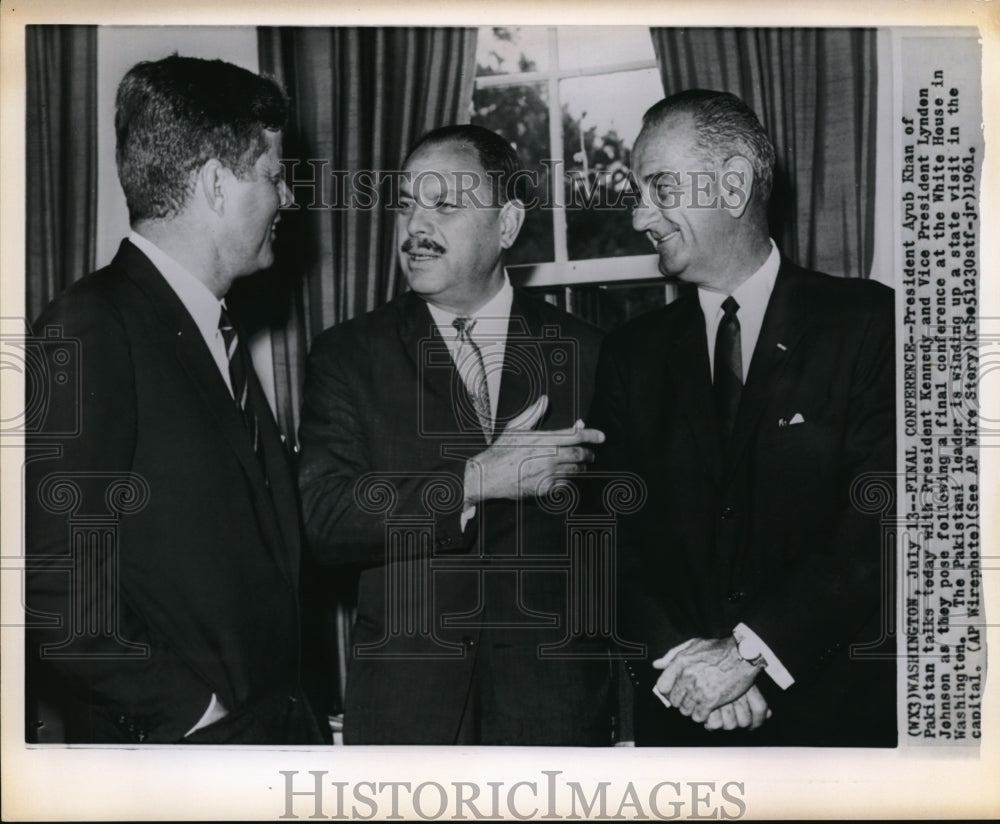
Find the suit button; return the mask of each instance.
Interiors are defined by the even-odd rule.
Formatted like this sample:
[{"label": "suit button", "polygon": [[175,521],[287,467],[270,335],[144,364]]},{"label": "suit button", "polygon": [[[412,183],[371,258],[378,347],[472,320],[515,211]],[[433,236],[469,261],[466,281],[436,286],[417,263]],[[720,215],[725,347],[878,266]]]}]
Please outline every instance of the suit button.
[{"label": "suit button", "polygon": [[745,596],[745,593],[741,591],[734,591],[729,592],[726,597],[728,602],[735,604],[741,602]]},{"label": "suit button", "polygon": [[736,512],[734,507],[726,505],[722,510],[721,515],[721,519],[726,520],[732,519],[736,516]]},{"label": "suit button", "polygon": [[475,640],[472,638],[467,636],[462,638],[462,646],[467,650],[471,650],[475,645]]}]

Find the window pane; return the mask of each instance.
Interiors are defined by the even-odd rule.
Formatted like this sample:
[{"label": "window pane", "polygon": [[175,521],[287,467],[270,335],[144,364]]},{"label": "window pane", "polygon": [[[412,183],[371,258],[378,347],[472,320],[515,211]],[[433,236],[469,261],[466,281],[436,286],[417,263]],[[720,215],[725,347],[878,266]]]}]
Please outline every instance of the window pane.
[{"label": "window pane", "polygon": [[656,60],[649,28],[641,27],[566,26],[558,28],[559,69],[582,68],[645,60]]},{"label": "window pane", "polygon": [[567,79],[559,82],[562,105],[565,172],[564,187],[567,210],[567,235],[568,255],[571,260],[651,253],[648,239],[631,228],[631,208],[634,204],[630,175],[631,151],[645,110],[663,96],[661,81],[657,69]]},{"label": "window pane", "polygon": [[[550,159],[548,102],[545,86],[537,84],[479,89],[474,92],[471,118],[471,122],[493,130],[508,140],[518,152],[523,167],[532,174],[525,194],[527,202],[549,203],[549,166],[541,161]],[[550,262],[554,259],[553,222],[551,209],[536,206],[527,210],[524,224],[517,240],[506,256],[507,265]]]},{"label": "window pane", "polygon": [[477,65],[477,76],[482,76],[534,71],[543,71],[549,69],[549,49],[547,28],[540,27],[481,27],[478,32],[476,61]]}]

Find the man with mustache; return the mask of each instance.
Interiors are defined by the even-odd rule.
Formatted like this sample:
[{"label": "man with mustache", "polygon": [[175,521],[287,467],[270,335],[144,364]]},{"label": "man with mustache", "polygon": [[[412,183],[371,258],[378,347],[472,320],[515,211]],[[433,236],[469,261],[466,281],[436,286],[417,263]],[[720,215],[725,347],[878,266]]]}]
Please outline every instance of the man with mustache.
[{"label": "man with mustache", "polygon": [[647,314],[609,336],[603,347],[591,421],[608,435],[599,457],[601,469],[637,472],[650,492],[645,510],[621,525],[619,549],[623,633],[646,644],[648,657],[629,664],[636,685],[635,730],[638,745],[728,745],[891,746],[896,742],[893,651],[871,651],[892,609],[892,565],[882,538],[882,519],[891,524],[891,514],[874,505],[866,484],[895,484],[893,291],[871,280],[835,278],[804,270],[781,257],[768,232],[767,210],[775,150],[753,112],[733,94],[691,89],[663,100],[647,112],[633,151],[634,174],[643,194],[632,224],[651,238],[663,275],[693,287],[661,310]]},{"label": "man with mustache", "polygon": [[590,447],[603,437],[580,421],[591,396],[600,334],[594,328],[511,287],[503,268],[503,253],[515,242],[524,217],[517,153],[498,135],[478,126],[449,126],[430,132],[417,143],[404,164],[396,222],[401,265],[411,290],[371,313],[329,329],[316,339],[309,358],[302,416],[300,481],[310,549],[321,559],[360,570],[358,605],[349,657],[344,726],[345,744],[409,744],[607,745],[612,741],[612,665],[604,645],[573,638],[570,625],[565,514],[546,510],[547,496],[594,458]]},{"label": "man with mustache", "polygon": [[120,83],[116,103],[116,159],[132,230],[108,266],[82,279],[49,306],[34,328],[62,331],[66,353],[78,353],[79,391],[74,408],[54,408],[46,420],[76,419],[80,431],[58,439],[44,430],[27,439],[27,541],[29,629],[26,648],[29,695],[54,704],[63,714],[66,741],[88,743],[317,744],[325,739],[300,689],[299,598],[300,523],[295,482],[287,454],[250,360],[246,342],[224,301],[233,282],[271,265],[279,207],[292,204],[279,161],[288,100],[275,82],[229,63],[174,56],[133,66]]}]

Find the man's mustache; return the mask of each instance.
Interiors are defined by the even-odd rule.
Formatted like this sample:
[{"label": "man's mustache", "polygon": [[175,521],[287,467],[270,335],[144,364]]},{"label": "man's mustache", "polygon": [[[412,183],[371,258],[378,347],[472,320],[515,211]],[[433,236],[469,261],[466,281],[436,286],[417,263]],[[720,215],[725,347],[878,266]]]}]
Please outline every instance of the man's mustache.
[{"label": "man's mustache", "polygon": [[429,251],[438,254],[444,254],[446,250],[439,244],[428,238],[417,238],[409,237],[402,243],[401,250],[404,253],[410,253],[416,251]]}]

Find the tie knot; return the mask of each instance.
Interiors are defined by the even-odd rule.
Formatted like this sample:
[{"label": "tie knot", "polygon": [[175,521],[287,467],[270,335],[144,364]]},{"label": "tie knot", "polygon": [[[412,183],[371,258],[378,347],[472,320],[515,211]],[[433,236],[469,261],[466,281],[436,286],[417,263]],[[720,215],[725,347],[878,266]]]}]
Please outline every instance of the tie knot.
[{"label": "tie knot", "polygon": [[452,323],[453,326],[457,331],[461,339],[471,334],[477,319],[465,317],[456,317]]},{"label": "tie knot", "polygon": [[721,305],[725,317],[728,318],[734,316],[740,307],[737,301],[730,295],[725,299]]},{"label": "tie knot", "polygon": [[236,336],[236,330],[228,313],[223,306],[220,311],[219,324],[219,330],[222,335],[228,351],[229,350],[233,340]]}]

